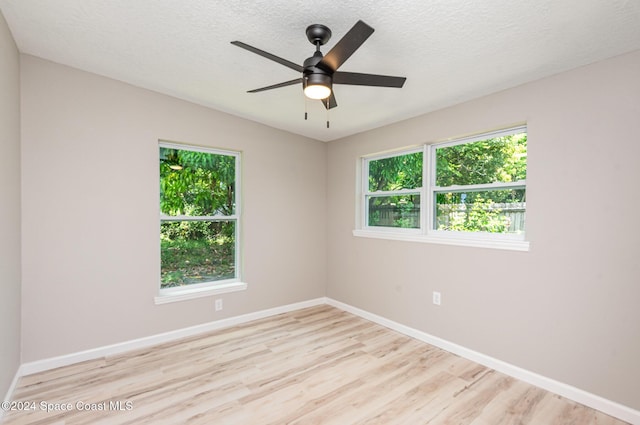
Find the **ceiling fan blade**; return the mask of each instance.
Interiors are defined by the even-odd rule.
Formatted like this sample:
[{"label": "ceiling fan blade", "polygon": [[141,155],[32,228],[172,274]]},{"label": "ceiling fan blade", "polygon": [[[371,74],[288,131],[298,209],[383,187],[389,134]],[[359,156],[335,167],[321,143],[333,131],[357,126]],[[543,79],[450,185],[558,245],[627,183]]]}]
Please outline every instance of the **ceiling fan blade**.
[{"label": "ceiling fan blade", "polygon": [[231,44],[235,45],[242,48],[259,55],[276,62],[292,69],[299,72],[303,72],[303,68],[302,66],[259,49],[239,41],[232,41]]},{"label": "ceiling fan blade", "polygon": [[248,93],[255,93],[268,90],[284,87],[296,84],[301,84],[302,82],[302,78],[297,78],[299,79],[296,79],[280,83],[260,88],[248,91]]},{"label": "ceiling fan blade", "polygon": [[402,88],[406,80],[406,77],[401,77],[381,75],[347,72],[342,72],[338,71],[333,74],[333,84],[359,85],[385,87]]},{"label": "ceiling fan blade", "polygon": [[330,101],[327,104],[327,99],[321,99],[321,101],[325,107],[326,109],[330,109],[334,108],[338,106],[336,100],[335,96],[333,91],[332,91],[330,96],[328,100]]},{"label": "ceiling fan blade", "polygon": [[374,29],[362,21],[360,19],[327,54],[323,58],[316,66],[329,72],[335,72],[369,37],[374,31]]}]

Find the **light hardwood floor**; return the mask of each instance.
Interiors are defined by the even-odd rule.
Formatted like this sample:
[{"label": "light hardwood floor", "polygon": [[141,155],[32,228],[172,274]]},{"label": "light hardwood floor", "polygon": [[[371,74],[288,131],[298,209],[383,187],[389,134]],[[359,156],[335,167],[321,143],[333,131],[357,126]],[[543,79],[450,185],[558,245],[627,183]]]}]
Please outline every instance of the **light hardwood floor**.
[{"label": "light hardwood floor", "polygon": [[[349,425],[399,424],[504,425],[510,424],[561,425],[625,424],[601,413],[332,307],[320,306],[284,314],[184,340],[22,377],[15,393],[15,401],[36,402],[36,410],[9,413],[5,418],[6,425],[29,424],[200,424],[241,425],[324,424]],[[41,409],[41,402],[71,404],[71,410],[46,412]],[[107,410],[79,410],[80,403]],[[122,410],[111,409],[120,401]]]}]

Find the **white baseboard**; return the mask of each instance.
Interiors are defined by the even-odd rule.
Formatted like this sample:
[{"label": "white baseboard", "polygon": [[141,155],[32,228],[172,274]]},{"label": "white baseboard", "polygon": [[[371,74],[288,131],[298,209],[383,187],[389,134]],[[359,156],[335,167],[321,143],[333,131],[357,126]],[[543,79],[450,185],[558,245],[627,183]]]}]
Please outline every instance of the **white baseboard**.
[{"label": "white baseboard", "polygon": [[102,357],[122,353],[133,350],[145,348],[155,345],[173,341],[178,339],[192,336],[241,324],[251,321],[322,304],[326,304],[326,298],[319,298],[255,312],[172,331],[101,347],[23,364],[19,371],[21,376],[27,375]]},{"label": "white baseboard", "polygon": [[[327,304],[361,317],[411,337],[430,344],[518,379],[554,393],[635,425],[640,425],[640,412],[631,408],[614,402],[580,389],[521,368],[410,327],[330,298],[325,297],[287,305],[229,318],[129,341],[70,354],[23,364],[18,370],[4,400],[10,401],[19,378],[23,376],[97,358],[143,348],[241,324],[251,321],[318,305]],[[2,411],[0,411],[0,421],[2,418]]]},{"label": "white baseboard", "polygon": [[327,297],[327,304],[361,317],[411,337],[435,346],[515,378],[569,399],[635,425],[640,425],[640,411],[631,408],[569,385],[535,373],[475,351],[377,315]]}]

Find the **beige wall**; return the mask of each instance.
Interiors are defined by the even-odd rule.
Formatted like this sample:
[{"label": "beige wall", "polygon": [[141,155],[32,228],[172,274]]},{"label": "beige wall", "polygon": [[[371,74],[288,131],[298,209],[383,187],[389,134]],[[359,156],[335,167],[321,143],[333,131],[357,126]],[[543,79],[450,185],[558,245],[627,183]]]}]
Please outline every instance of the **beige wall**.
[{"label": "beige wall", "polygon": [[[328,296],[480,352],[640,410],[640,241],[640,178],[640,50],[627,55],[585,67],[433,113],[330,143],[328,155],[328,255]],[[529,134],[527,235],[532,250],[521,252],[368,239],[354,237],[356,162],[360,155],[492,129],[527,121]],[[431,293],[436,290],[443,294],[440,308],[431,304]]]},{"label": "beige wall", "polygon": [[20,282],[21,278],[20,205],[20,127],[19,54],[4,18],[0,12],[0,156],[2,163],[0,170],[0,376],[0,398],[4,398],[20,363],[20,343],[21,307]]},{"label": "beige wall", "polygon": [[[22,56],[23,240],[23,361],[27,362],[120,342],[228,317],[324,296],[326,281],[326,145],[219,112],[29,56]],[[223,295],[225,310],[215,313],[213,296],[163,305],[153,305],[159,282],[159,238],[158,139],[170,140],[243,151],[243,238],[244,280],[250,285],[247,291]]]}]

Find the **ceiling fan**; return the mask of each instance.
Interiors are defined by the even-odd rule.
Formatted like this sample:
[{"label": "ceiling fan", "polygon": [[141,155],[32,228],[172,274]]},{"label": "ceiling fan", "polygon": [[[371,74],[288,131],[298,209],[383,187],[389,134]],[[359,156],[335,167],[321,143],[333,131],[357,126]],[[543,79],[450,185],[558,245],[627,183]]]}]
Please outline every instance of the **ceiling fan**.
[{"label": "ceiling fan", "polygon": [[326,55],[321,54],[320,47],[328,42],[332,34],[329,28],[320,24],[313,24],[306,28],[306,35],[309,41],[317,47],[314,54],[305,60],[302,66],[259,49],[239,41],[231,41],[232,44],[281,64],[303,74],[300,78],[248,91],[249,94],[288,86],[301,83],[306,97],[321,100],[323,104],[328,110],[337,106],[336,99],[332,88],[333,84],[340,84],[400,88],[404,85],[406,78],[401,77],[338,71],[339,67],[362,45],[375,30],[360,19]]}]

